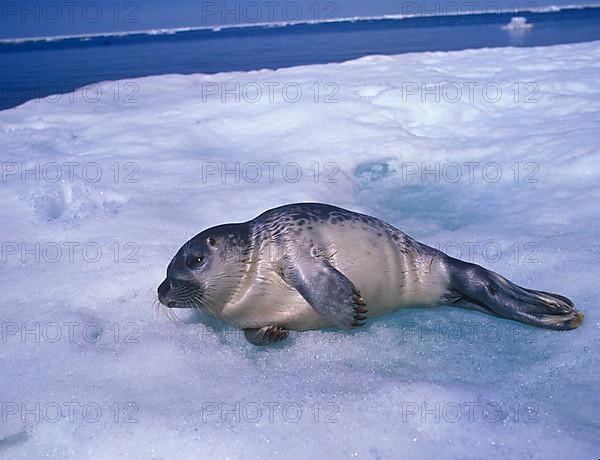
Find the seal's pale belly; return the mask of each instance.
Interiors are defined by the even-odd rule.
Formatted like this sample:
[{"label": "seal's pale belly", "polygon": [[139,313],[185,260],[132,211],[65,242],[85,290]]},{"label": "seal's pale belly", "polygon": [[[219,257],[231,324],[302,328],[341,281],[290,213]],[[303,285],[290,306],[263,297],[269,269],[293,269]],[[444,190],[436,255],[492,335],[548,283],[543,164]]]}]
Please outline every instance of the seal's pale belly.
[{"label": "seal's pale belly", "polygon": [[[367,304],[368,317],[380,316],[406,306],[436,305],[445,291],[446,281],[441,280],[446,276],[436,259],[434,250],[429,254],[418,253],[402,244],[404,235],[395,233],[393,228],[375,228],[360,221],[334,225],[325,222],[314,224],[309,231],[296,236],[292,249],[309,247],[321,249],[333,266],[351,280],[359,290]],[[280,244],[273,245],[268,242],[261,247],[262,255],[250,270],[236,296],[217,314],[222,320],[241,328],[259,328],[269,324],[295,330],[319,329],[331,325],[294,289],[283,280],[278,271],[281,260]],[[308,256],[299,251],[294,253],[295,257]]]}]

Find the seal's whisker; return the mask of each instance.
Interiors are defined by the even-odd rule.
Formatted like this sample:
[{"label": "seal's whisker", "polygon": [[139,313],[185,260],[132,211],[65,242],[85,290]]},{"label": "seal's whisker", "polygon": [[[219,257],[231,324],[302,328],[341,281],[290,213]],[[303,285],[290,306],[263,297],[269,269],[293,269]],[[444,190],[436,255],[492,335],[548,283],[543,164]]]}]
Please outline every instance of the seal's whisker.
[{"label": "seal's whisker", "polygon": [[155,318],[158,317],[159,313],[160,310],[162,305],[157,296],[157,298],[154,299],[152,303],[153,311],[153,315]]}]

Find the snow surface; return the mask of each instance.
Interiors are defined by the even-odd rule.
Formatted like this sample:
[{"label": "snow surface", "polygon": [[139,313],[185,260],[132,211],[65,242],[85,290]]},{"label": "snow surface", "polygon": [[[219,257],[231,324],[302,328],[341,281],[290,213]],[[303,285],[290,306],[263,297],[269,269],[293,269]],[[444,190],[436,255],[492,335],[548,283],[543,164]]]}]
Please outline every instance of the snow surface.
[{"label": "snow surface", "polygon": [[[368,57],[345,63],[217,75],[161,76],[101,85],[103,96],[94,104],[80,94],[29,103],[0,113],[2,258],[2,345],[0,454],[7,458],[322,458],[596,458],[600,451],[598,278],[600,174],[600,42],[540,48],[501,49]],[[570,296],[587,316],[582,328],[567,332],[546,331],[456,308],[408,309],[374,321],[355,333],[334,330],[295,334],[283,345],[256,349],[237,333],[198,312],[176,311],[169,317],[155,304],[155,291],[173,254],[187,239],[210,225],[246,220],[271,207],[298,200],[328,202],[381,217],[421,241],[490,268],[523,285]],[[252,104],[251,89],[274,83],[302,85],[303,97],[296,104],[285,100],[277,89],[272,103],[265,94]],[[205,173],[239,162],[245,178],[254,179],[249,161],[261,165],[263,177],[255,182]],[[216,85],[238,83],[249,92],[239,103],[212,93]],[[74,175],[55,182],[54,163],[75,162]],[[480,90],[457,98],[450,90],[467,85],[492,88],[485,98]],[[472,181],[465,166],[458,181],[451,165],[476,161]],[[304,170],[298,182],[294,165],[283,179],[282,166],[293,162]],[[413,170],[437,165],[445,171],[422,176]],[[20,176],[21,161],[43,172]],[[434,92],[410,95],[424,83]],[[94,183],[94,163],[102,169],[102,178]],[[124,102],[134,84],[136,103]],[[496,103],[492,89],[495,84],[504,91]],[[436,103],[435,88],[449,91]],[[278,162],[271,177],[266,162]],[[334,91],[335,104],[322,101]],[[103,251],[96,263],[95,247]]]}]

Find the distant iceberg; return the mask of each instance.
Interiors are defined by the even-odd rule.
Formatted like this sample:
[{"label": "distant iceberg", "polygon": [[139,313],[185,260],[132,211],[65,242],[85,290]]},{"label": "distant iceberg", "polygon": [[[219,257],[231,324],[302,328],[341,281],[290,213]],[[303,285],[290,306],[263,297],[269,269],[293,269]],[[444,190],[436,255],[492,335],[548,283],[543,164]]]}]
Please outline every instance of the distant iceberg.
[{"label": "distant iceberg", "polygon": [[514,31],[518,31],[531,29],[534,25],[527,23],[527,18],[520,16],[512,17],[510,22],[502,27],[505,30]]}]

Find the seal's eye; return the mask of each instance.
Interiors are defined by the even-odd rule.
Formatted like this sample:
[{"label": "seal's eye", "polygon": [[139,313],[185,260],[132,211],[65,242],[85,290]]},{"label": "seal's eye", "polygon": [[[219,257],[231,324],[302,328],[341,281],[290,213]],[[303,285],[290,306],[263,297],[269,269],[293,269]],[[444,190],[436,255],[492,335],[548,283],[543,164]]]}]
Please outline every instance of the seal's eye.
[{"label": "seal's eye", "polygon": [[205,256],[203,255],[191,255],[187,260],[187,264],[189,268],[194,269],[198,268],[199,267],[203,264],[205,260]]}]

